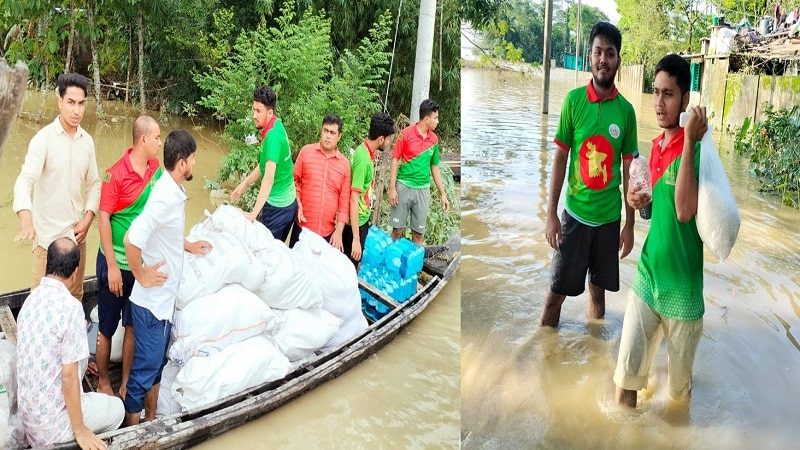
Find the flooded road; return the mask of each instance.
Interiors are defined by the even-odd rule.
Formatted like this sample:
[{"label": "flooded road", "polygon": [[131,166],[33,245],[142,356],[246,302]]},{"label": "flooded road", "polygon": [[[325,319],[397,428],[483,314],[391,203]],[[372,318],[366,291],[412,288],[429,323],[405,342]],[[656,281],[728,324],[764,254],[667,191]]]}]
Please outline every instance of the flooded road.
[{"label": "flooded road", "polygon": [[[251,448],[374,448],[378,447],[431,448],[457,448],[459,444],[459,383],[460,277],[457,273],[428,309],[379,352],[348,372],[264,417],[203,444],[204,449]],[[38,109],[41,98],[38,94],[29,94],[22,117],[13,127],[0,162],[0,242],[4,253],[0,258],[0,293],[29,287],[31,277],[31,245],[12,242],[19,230],[18,221],[12,210],[13,186],[32,136],[57,115],[55,97],[48,102],[42,125],[26,118]],[[203,180],[214,177],[226,150],[215,128],[195,126],[190,119],[153,114],[161,126],[162,140],[174,128],[185,128],[192,133],[199,145],[193,181],[187,183],[186,230],[201,219],[204,210],[213,208],[207,191],[203,190]],[[95,121],[93,105],[89,102],[82,126],[93,136],[97,150],[98,166],[101,171],[113,163],[131,143],[130,130],[138,113],[125,109],[120,102],[104,102],[104,109],[114,117],[106,123]],[[87,276],[94,274],[96,251],[99,244],[99,236],[95,224],[88,235]]]},{"label": "flooded road", "polygon": [[[739,237],[728,261],[719,265],[706,250],[704,331],[694,365],[693,394],[688,414],[670,410],[666,401],[666,354],[663,344],[656,357],[648,391],[634,412],[614,405],[612,381],[626,301],[649,223],[636,223],[634,251],[620,263],[620,292],[607,294],[605,320],[587,321],[587,294],[565,301],[558,330],[538,328],[538,319],[549,283],[552,250],[544,239],[548,187],[561,99],[575,85],[573,72],[554,72],[549,116],[540,115],[541,78],[473,69],[462,69],[462,242],[463,248],[461,394],[462,445],[464,449],[505,448],[791,448],[800,440],[800,385],[796,379],[800,369],[800,212],[781,205],[777,199],[758,193],[758,181],[748,175],[746,161],[722,154],[743,219]],[[637,110],[640,149],[649,156],[650,141],[658,132],[649,95],[643,95]],[[721,148],[732,149],[732,142],[722,139]]]}]

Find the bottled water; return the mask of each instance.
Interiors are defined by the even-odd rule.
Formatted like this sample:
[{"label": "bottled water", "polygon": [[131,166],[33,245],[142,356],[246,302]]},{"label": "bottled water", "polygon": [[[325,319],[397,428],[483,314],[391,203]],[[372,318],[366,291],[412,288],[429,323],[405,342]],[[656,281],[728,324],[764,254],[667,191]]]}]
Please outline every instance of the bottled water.
[{"label": "bottled water", "polygon": [[[650,174],[647,159],[636,151],[635,153],[629,169],[630,174],[629,183],[629,190],[636,186],[642,187],[639,193],[646,194],[652,198],[652,191],[650,181]],[[648,220],[651,218],[652,206],[652,201],[638,211],[642,219]]]}]

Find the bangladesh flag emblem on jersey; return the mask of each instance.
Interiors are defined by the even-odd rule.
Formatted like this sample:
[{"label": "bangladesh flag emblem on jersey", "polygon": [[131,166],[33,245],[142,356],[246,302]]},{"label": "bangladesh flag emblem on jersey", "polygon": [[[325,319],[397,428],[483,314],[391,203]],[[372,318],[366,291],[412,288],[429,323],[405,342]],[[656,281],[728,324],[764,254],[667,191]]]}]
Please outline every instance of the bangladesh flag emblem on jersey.
[{"label": "bangladesh flag emblem on jersey", "polygon": [[613,178],[612,166],[614,158],[614,151],[612,145],[607,138],[601,135],[594,135],[583,142],[579,152],[580,174],[584,185],[593,190],[602,190],[606,188]]}]

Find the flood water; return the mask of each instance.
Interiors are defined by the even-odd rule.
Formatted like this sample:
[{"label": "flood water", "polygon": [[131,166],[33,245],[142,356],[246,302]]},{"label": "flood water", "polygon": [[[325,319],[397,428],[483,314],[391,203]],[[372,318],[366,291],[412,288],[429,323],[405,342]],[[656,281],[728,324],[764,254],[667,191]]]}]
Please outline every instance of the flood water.
[{"label": "flood water", "polygon": [[[462,72],[462,241],[464,257],[462,268],[461,442],[464,449],[503,448],[795,448],[800,437],[800,383],[800,335],[800,212],[758,192],[758,181],[748,175],[746,162],[723,151],[723,158],[741,213],[742,223],[737,242],[727,262],[718,264],[707,251],[704,270],[706,308],[703,333],[694,364],[692,397],[688,413],[668,408],[666,388],[666,352],[663,344],[656,356],[647,395],[641,396],[638,410],[621,409],[613,403],[613,376],[627,297],[649,224],[636,223],[634,251],[620,263],[620,292],[607,294],[605,320],[587,321],[587,294],[565,300],[559,329],[538,329],[538,319],[549,283],[552,250],[544,238],[549,181],[561,98],[575,86],[573,73],[553,72],[549,116],[540,115],[541,78],[465,68]],[[658,132],[649,95],[643,95],[637,110],[640,149],[649,156],[650,141]],[[721,148],[732,152],[732,142],[723,138]]]},{"label": "flood water", "polygon": [[[335,379],[264,417],[203,444],[206,449],[249,448],[361,448],[390,447],[421,448],[457,448],[459,444],[459,381],[460,277],[457,273],[432,304],[388,345],[364,362]],[[42,124],[37,124],[28,118],[37,111],[41,100],[40,93],[28,94],[22,116],[13,127],[0,160],[0,243],[4,253],[0,257],[0,293],[29,287],[31,276],[31,244],[12,242],[19,230],[18,221],[12,210],[13,185],[23,161],[29,141],[38,130],[58,115],[54,97],[48,101]],[[214,177],[226,150],[219,137],[219,130],[209,126],[196,126],[190,119],[154,114],[161,127],[162,141],[172,129],[183,128],[191,131],[198,143],[194,179],[187,183],[186,229],[201,220],[205,209],[213,209],[208,192],[203,189],[203,179]],[[131,145],[131,126],[138,113],[128,109],[120,102],[104,102],[105,111],[113,116],[108,122],[96,122],[91,101],[81,125],[94,137],[100,173],[121,156],[122,152]],[[86,276],[94,274],[95,259],[99,241],[97,227],[93,226],[87,238],[89,253]]]}]

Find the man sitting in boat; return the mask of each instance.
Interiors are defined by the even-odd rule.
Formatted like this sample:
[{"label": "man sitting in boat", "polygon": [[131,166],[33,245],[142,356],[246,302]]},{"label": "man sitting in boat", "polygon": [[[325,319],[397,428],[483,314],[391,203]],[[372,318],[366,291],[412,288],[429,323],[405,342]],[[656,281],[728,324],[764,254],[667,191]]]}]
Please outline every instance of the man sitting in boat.
[{"label": "man sitting in boat", "polygon": [[184,250],[196,254],[203,254],[211,249],[211,244],[203,240],[190,243],[183,238],[186,196],[183,183],[192,179],[192,172],[195,161],[196,141],[186,130],[175,130],[168,135],[165,142],[163,164],[168,173],[161,176],[154,185],[148,200],[140,214],[132,222],[124,238],[125,253],[135,281],[130,298],[131,319],[134,329],[134,345],[133,360],[124,398],[127,425],[139,424],[141,411],[145,409],[145,420],[155,420],[157,398],[162,370],[167,361],[166,354],[179,283],[182,275]]},{"label": "man sitting in boat", "polygon": [[299,237],[302,226],[323,237],[334,247],[341,251],[343,250],[342,239],[343,231],[349,217],[350,185],[350,162],[337,148],[342,129],[342,119],[335,115],[327,114],[323,120],[320,142],[306,145],[300,151],[294,164],[294,178],[299,206],[296,226],[292,230],[290,246],[294,246]]},{"label": "man sitting in boat", "polygon": [[17,348],[18,396],[19,411],[27,439],[34,448],[75,440],[82,449],[105,449],[105,444],[93,434],[118,429],[124,418],[124,406],[119,398],[99,393],[82,393],[81,380],[89,354],[82,303],[76,301],[68,289],[78,275],[78,267],[81,256],[79,246],[68,238],[59,238],[49,245],[46,256],[46,275],[25,300],[18,317],[18,344]]},{"label": "man sitting in boat", "polygon": [[372,115],[368,136],[361,145],[356,148],[351,161],[351,184],[349,225],[344,228],[343,237],[344,252],[357,268],[361,258],[364,246],[369,229],[369,221],[371,214],[374,174],[374,164],[378,149],[382,151],[389,147],[395,131],[394,123],[388,114],[383,112]]}]

